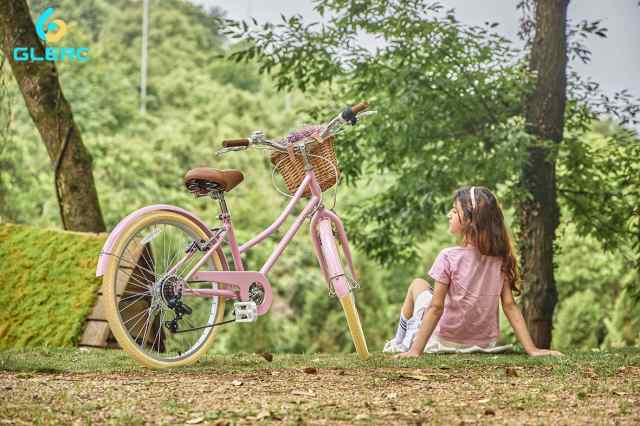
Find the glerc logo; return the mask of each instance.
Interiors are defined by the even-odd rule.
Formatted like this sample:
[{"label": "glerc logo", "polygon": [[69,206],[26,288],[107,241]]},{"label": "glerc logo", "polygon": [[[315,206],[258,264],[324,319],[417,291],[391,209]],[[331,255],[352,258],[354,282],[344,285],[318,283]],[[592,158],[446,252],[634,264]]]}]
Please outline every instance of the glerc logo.
[{"label": "glerc logo", "polygon": [[[13,59],[17,62],[38,62],[42,61],[61,62],[70,61],[85,62],[90,59],[88,56],[89,48],[83,47],[50,47],[46,46],[44,50],[44,56],[39,55],[35,48],[19,47],[14,48],[13,53]],[[48,22],[56,9],[48,7],[38,18],[35,24],[35,29],[38,36],[44,43],[55,43],[61,40],[68,31],[65,22],[59,19]]]},{"label": "glerc logo", "polygon": [[46,34],[45,31],[45,23],[54,12],[55,8],[49,7],[42,13],[36,22],[35,27],[37,34],[41,40],[50,43],[54,43],[62,39],[66,33],[67,29],[64,21],[57,19],[49,23],[46,27]]}]

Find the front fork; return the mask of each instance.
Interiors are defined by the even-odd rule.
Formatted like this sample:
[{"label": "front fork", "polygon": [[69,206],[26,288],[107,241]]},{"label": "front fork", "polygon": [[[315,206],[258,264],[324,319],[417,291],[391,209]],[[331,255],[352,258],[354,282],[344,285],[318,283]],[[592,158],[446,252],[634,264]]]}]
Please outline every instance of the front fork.
[{"label": "front fork", "polygon": [[329,288],[330,293],[334,292],[340,299],[348,294],[350,285],[342,266],[335,242],[335,238],[331,224],[335,225],[337,236],[340,242],[352,277],[357,281],[357,276],[353,264],[351,252],[344,227],[339,217],[331,211],[321,207],[315,214],[311,220],[310,229],[314,250],[317,257],[321,270]]}]

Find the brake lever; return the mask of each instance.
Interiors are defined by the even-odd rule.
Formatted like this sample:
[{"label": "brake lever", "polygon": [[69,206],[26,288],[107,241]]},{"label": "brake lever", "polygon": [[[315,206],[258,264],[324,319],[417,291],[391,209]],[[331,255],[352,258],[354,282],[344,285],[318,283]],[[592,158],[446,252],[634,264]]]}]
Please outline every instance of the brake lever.
[{"label": "brake lever", "polygon": [[216,153],[217,156],[220,156],[229,152],[234,151],[240,151],[245,150],[248,148],[245,146],[242,146],[238,147],[230,147],[219,149]]},{"label": "brake lever", "polygon": [[374,115],[378,113],[378,111],[377,110],[374,110],[370,111],[365,111],[358,114],[358,117],[361,118],[371,115]]},{"label": "brake lever", "polygon": [[361,119],[370,115],[376,114],[378,112],[374,110],[375,111],[367,111],[361,112],[357,114],[353,114],[353,115],[346,119],[343,118],[343,121],[351,125],[351,126],[355,126],[358,122]]}]

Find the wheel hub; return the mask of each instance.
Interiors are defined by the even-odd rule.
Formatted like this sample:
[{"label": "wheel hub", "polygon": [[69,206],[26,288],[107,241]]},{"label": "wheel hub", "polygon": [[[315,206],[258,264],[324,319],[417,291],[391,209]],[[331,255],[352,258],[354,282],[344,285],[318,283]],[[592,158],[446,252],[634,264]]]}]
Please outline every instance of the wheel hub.
[{"label": "wheel hub", "polygon": [[162,300],[169,308],[174,309],[178,304],[180,300],[182,293],[183,285],[183,281],[178,277],[174,275],[168,275],[161,280],[157,287],[157,291],[158,295]]}]

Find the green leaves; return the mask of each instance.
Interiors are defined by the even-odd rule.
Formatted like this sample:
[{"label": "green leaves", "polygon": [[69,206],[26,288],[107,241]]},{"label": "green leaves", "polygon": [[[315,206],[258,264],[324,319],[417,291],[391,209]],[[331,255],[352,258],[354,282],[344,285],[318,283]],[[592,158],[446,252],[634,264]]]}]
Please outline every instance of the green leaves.
[{"label": "green leaves", "polygon": [[[380,0],[352,1],[335,0],[318,3],[319,12],[329,17],[323,25],[304,25],[300,19],[285,19],[286,24],[250,28],[232,27],[250,46],[231,56],[237,61],[256,60],[262,69],[271,73],[280,89],[298,88],[325,99],[333,105],[337,101],[347,105],[358,99],[368,99],[379,114],[341,144],[338,150],[342,169],[348,180],[384,173],[392,177],[387,186],[372,186],[371,198],[352,209],[358,243],[383,262],[412,258],[416,240],[424,238],[433,227],[436,205],[449,197],[455,188],[466,183],[484,184],[494,188],[500,183],[512,182],[520,160],[522,122],[514,119],[521,111],[520,99],[527,86],[526,68],[509,42],[485,28],[465,26],[454,19],[452,11],[443,11],[442,5],[420,1],[397,2]],[[362,46],[362,39],[375,40],[375,48]]]}]

